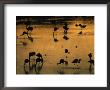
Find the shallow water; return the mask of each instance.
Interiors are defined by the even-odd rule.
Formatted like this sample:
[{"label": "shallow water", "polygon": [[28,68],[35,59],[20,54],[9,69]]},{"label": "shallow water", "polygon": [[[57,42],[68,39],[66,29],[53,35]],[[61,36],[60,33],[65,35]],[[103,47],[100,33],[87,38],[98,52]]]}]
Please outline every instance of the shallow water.
[{"label": "shallow water", "polygon": [[[70,39],[66,40],[62,37],[64,37],[63,28],[61,27],[56,31],[54,33],[54,39],[53,37],[53,27],[51,26],[45,28],[45,24],[44,26],[39,26],[33,25],[33,32],[32,30],[31,35],[33,38],[33,42],[28,39],[26,35],[22,36],[20,36],[24,30],[25,32],[26,30],[24,25],[17,25],[16,30],[17,39],[16,42],[16,52],[17,50],[16,57],[16,74],[23,74],[27,73],[32,74],[91,74],[89,73],[93,74],[94,72],[94,66],[91,67],[91,73],[89,69],[90,65],[88,62],[89,60],[88,54],[91,53],[93,54],[92,60],[93,58],[94,60],[94,29],[93,25],[88,25],[88,27],[84,30],[82,30],[84,34],[80,35],[78,34],[81,30],[76,28],[74,27],[70,28],[68,31],[67,37]],[[29,70],[29,67],[27,63],[24,70],[24,60],[29,58],[29,52],[34,52],[38,53],[38,52],[42,54],[44,60],[42,68],[40,68],[41,64],[40,63],[37,65],[37,69],[35,69],[34,64],[34,59],[31,63],[31,70]],[[67,61],[68,61],[68,65],[62,64],[57,65],[57,64],[61,58]],[[71,63],[75,58],[81,58],[81,62],[77,64],[73,65],[75,64]],[[65,49],[69,49],[67,50],[71,53],[65,53]],[[58,41],[55,42],[54,40],[55,37]],[[31,58],[35,59],[35,57],[30,58],[33,59]]]}]

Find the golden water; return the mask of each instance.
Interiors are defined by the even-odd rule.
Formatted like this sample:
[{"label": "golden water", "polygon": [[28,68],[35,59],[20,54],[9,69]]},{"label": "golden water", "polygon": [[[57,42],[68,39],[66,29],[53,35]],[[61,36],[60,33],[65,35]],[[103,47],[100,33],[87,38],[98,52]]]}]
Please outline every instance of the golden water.
[{"label": "golden water", "polygon": [[[83,30],[83,34],[82,35],[78,35],[78,33],[82,30],[73,26],[72,27],[71,25],[67,35],[69,39],[67,40],[63,39],[64,33],[63,35],[63,30],[62,26],[59,26],[59,28],[56,32],[55,30],[55,36],[58,40],[58,42],[54,42],[53,37],[53,26],[37,25],[33,25],[33,32],[32,30],[31,35],[33,38],[33,42],[32,42],[29,40],[28,40],[26,35],[22,36],[18,36],[21,35],[23,31],[26,31],[25,26],[26,25],[17,25],[16,28],[16,34],[18,37],[16,40],[16,74],[25,74],[24,67],[24,61],[26,58],[28,59],[29,52],[36,52],[36,53],[40,52],[43,56],[44,61],[43,66],[39,73],[42,74],[57,74],[61,72],[65,73],[66,74],[90,74],[89,68],[90,64],[88,63],[89,59],[88,54],[91,53],[93,54],[92,60],[93,58],[94,60],[94,26],[91,24],[90,24]],[[65,64],[57,65],[57,64],[61,58],[66,59],[64,60],[68,61],[68,66],[64,65]],[[71,63],[74,59],[75,58],[81,58],[81,62],[80,63],[75,65],[72,63]],[[36,73],[34,69],[29,72],[31,74],[36,74]],[[65,53],[64,49],[68,49],[70,53],[70,54]],[[94,66],[92,66],[92,75],[94,72]],[[27,45],[24,46],[21,42],[25,42]],[[26,70],[28,70],[28,64],[26,67]],[[76,68],[76,69],[72,69],[72,68]],[[77,69],[78,67],[80,69]],[[77,49],[76,47],[77,44]],[[67,56],[68,58],[65,57]]]}]

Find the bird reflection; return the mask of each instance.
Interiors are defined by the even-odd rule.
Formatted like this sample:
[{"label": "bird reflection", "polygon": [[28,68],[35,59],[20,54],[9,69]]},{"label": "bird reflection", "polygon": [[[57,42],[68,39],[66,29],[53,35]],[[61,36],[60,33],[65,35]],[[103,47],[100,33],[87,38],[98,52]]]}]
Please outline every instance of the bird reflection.
[{"label": "bird reflection", "polygon": [[58,42],[59,40],[58,41],[56,34],[55,36],[55,32],[53,32],[53,38],[54,42]]},{"label": "bird reflection", "polygon": [[92,60],[92,53],[90,53],[88,54],[89,58],[89,61],[88,62],[90,63],[89,68],[89,72],[91,75],[92,71],[92,66],[94,66],[94,60]]},{"label": "bird reflection", "polygon": [[66,33],[65,35],[64,33],[63,39],[68,40],[69,38]]}]

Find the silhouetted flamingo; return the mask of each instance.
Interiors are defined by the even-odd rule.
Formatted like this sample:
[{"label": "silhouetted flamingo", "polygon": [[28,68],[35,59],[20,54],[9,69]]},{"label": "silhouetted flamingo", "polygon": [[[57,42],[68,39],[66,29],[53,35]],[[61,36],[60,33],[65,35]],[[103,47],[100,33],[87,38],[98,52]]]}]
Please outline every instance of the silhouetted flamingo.
[{"label": "silhouetted flamingo", "polygon": [[89,58],[89,61],[88,62],[92,65],[93,64],[94,66],[94,60],[92,60],[92,53],[90,53],[88,54]]},{"label": "silhouetted flamingo", "polygon": [[94,59],[93,61],[92,59],[88,61],[91,65],[93,64],[94,66]]},{"label": "silhouetted flamingo", "polygon": [[75,26],[78,27],[79,26],[76,22]]},{"label": "silhouetted flamingo", "polygon": [[65,49],[65,53],[68,53],[68,49]]},{"label": "silhouetted flamingo", "polygon": [[27,35],[28,39],[32,41],[33,43],[33,38],[30,36],[29,35],[28,31],[26,32],[27,31],[23,31],[23,33],[19,36]]},{"label": "silhouetted flamingo", "polygon": [[55,38],[54,32],[53,31],[53,36],[54,42],[58,42],[58,40],[59,39]]},{"label": "silhouetted flamingo", "polygon": [[64,34],[63,38],[66,40],[70,39],[67,37],[68,36]]},{"label": "silhouetted flamingo", "polygon": [[66,50],[65,48],[65,53],[69,53],[68,54],[70,53],[67,48]]},{"label": "silhouetted flamingo", "polygon": [[91,61],[92,55],[92,53],[89,53],[88,55]]},{"label": "silhouetted flamingo", "polygon": [[65,23],[64,27],[63,25],[64,30],[64,34],[67,34],[67,30],[69,29],[67,23]]},{"label": "silhouetted flamingo", "polygon": [[68,65],[68,61],[63,60],[65,59],[60,59],[60,62],[56,64],[58,65],[59,64],[64,64],[65,62],[65,65]]},{"label": "silhouetted flamingo", "polygon": [[42,56],[42,54],[41,53],[37,53],[36,56],[41,59],[43,59]]},{"label": "silhouetted flamingo", "polygon": [[30,62],[30,60],[29,59],[25,59],[24,62],[24,67],[25,65],[25,64]]},{"label": "silhouetted flamingo", "polygon": [[75,64],[74,65],[77,63],[80,63],[81,59],[75,59],[71,62]]},{"label": "silhouetted flamingo", "polygon": [[82,30],[82,28],[86,28],[86,25],[79,24],[79,25],[81,28]]},{"label": "silhouetted flamingo", "polygon": [[29,26],[30,27],[26,26],[26,28],[28,31],[32,31],[33,29],[33,27]]},{"label": "silhouetted flamingo", "polygon": [[43,63],[43,58],[37,58],[36,60],[36,64],[39,62]]},{"label": "silhouetted flamingo", "polygon": [[39,62],[43,63],[43,59],[42,54],[39,53],[38,52],[36,56],[39,58],[36,59],[36,63]]},{"label": "silhouetted flamingo", "polygon": [[77,33],[81,35],[82,33],[82,31],[79,31],[81,32]]},{"label": "silhouetted flamingo", "polygon": [[75,47],[77,48],[77,44]]},{"label": "silhouetted flamingo", "polygon": [[25,22],[26,28],[28,31],[32,31],[33,29],[34,28],[29,25],[31,25],[31,21],[27,20],[29,21]]},{"label": "silhouetted flamingo", "polygon": [[28,32],[24,31],[23,32],[20,36],[27,35],[28,37]]},{"label": "silhouetted flamingo", "polygon": [[94,60],[92,60],[92,53],[90,53],[88,54],[89,58],[89,61],[88,61],[90,64],[89,68],[89,72],[92,73],[92,65],[94,65]]}]

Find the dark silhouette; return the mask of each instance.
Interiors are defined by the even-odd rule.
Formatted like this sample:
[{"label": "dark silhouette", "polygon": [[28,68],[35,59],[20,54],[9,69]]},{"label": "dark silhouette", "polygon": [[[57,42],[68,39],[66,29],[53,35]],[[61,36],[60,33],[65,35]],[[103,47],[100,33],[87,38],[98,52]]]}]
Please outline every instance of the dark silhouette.
[{"label": "dark silhouette", "polygon": [[39,58],[39,56],[36,60],[36,64],[39,62],[43,63],[43,58]]},{"label": "dark silhouette", "polygon": [[28,31],[32,31],[33,29],[34,28],[30,26],[31,24],[31,20],[30,22],[29,17],[25,23],[26,27],[26,28]]},{"label": "dark silhouette", "polygon": [[58,42],[58,39],[56,38],[54,38],[54,42]]},{"label": "dark silhouette", "polygon": [[75,26],[78,27],[79,26],[76,22]]},{"label": "dark silhouette", "polygon": [[33,56],[37,53],[33,52],[29,52],[29,59],[32,55]]},{"label": "dark silhouette", "polygon": [[27,35],[28,39],[32,41],[33,43],[33,38],[32,38],[30,34],[30,37],[28,31],[26,32],[27,31],[23,31],[23,33],[19,36]]},{"label": "dark silhouette", "polygon": [[56,27],[54,27],[54,31],[57,31],[59,29]]},{"label": "dark silhouette", "polygon": [[58,42],[58,40],[55,36],[53,31],[53,36],[54,42]]},{"label": "dark silhouette", "polygon": [[81,31],[77,34],[81,35],[82,33],[82,31]]},{"label": "dark silhouette", "polygon": [[24,66],[25,68],[25,64],[30,62],[30,60],[29,59],[25,59],[24,62]]},{"label": "dark silhouette", "polygon": [[92,59],[88,61],[91,65],[93,64],[94,66],[94,59],[93,61]]},{"label": "dark silhouette", "polygon": [[64,34],[68,34],[67,33],[68,28],[69,30],[68,25],[66,22],[63,27],[64,29]]},{"label": "dark silhouette", "polygon": [[42,54],[38,53],[35,55],[38,56],[40,58],[42,58]]},{"label": "dark silhouette", "polygon": [[70,53],[67,48],[66,50],[65,48],[65,53],[69,53],[68,54]]},{"label": "dark silhouette", "polygon": [[89,68],[89,72],[91,75],[92,71],[92,64],[90,64]]},{"label": "dark silhouette", "polygon": [[77,48],[77,44],[75,47]]},{"label": "dark silhouette", "polygon": [[27,32],[25,31],[19,36],[27,35],[27,37],[32,43],[33,41],[33,39],[30,34],[30,37],[28,31]]},{"label": "dark silhouette", "polygon": [[25,22],[26,27],[32,23],[30,22],[28,18],[28,21]]},{"label": "dark silhouette", "polygon": [[29,74],[30,69],[30,65],[29,67],[29,70],[26,69],[26,64],[27,64],[31,61],[29,59],[25,59],[24,62],[24,70],[25,74]]},{"label": "dark silhouette", "polygon": [[92,65],[94,65],[94,60],[92,60],[92,53],[90,53],[88,54],[89,58],[89,61],[88,61],[90,64],[89,68],[89,72],[92,73]]},{"label": "dark silhouette", "polygon": [[92,53],[89,53],[88,55],[91,61],[92,57]]},{"label": "dark silhouette", "polygon": [[28,37],[28,32],[24,31],[23,32],[20,36],[27,35]]},{"label": "dark silhouette", "polygon": [[59,64],[64,64],[65,62],[65,65],[68,65],[68,61],[63,60],[65,59],[60,59],[60,62],[56,64],[58,65]]},{"label": "dark silhouette", "polygon": [[41,62],[43,65],[43,59],[42,54],[38,53],[35,55],[39,58],[36,59],[36,65],[37,63],[37,62]]},{"label": "dark silhouette", "polygon": [[65,49],[65,53],[68,53],[68,49]]},{"label": "dark silhouette", "polygon": [[79,26],[81,29],[86,28],[86,25],[78,24],[80,25],[76,24],[75,25],[77,28]]},{"label": "dark silhouette", "polygon": [[35,55],[37,53],[33,52],[29,52],[29,68],[30,66],[30,57]]},{"label": "dark silhouette", "polygon": [[26,26],[26,28],[28,31],[32,31],[33,30],[33,26],[32,28],[29,24],[29,26]]},{"label": "dark silhouette", "polygon": [[[42,57],[42,54],[39,53],[37,53],[37,55],[36,55],[38,58],[36,59],[36,67],[38,67],[36,68],[36,72],[38,75],[43,66],[43,57]],[[41,64],[40,63],[41,63]],[[40,64],[40,65],[39,64]]]},{"label": "dark silhouette", "polygon": [[75,59],[71,62],[75,64],[74,65],[77,63],[80,63],[81,59]]},{"label": "dark silhouette", "polygon": [[94,65],[94,60],[92,60],[92,53],[90,53],[88,54],[89,58],[89,61],[88,62],[92,65]]},{"label": "dark silhouette", "polygon": [[32,43],[33,41],[33,37],[28,36],[28,38]]},{"label": "dark silhouette", "polygon": [[82,28],[86,28],[86,25],[79,24],[79,25],[81,28],[82,30]]},{"label": "dark silhouette", "polygon": [[67,34],[64,34],[63,39],[68,40],[69,38],[68,39]]},{"label": "dark silhouette", "polygon": [[64,30],[64,34],[63,39],[68,40],[69,39],[67,35],[67,32],[69,28],[68,29],[68,24],[66,22],[64,26],[63,25]]}]

